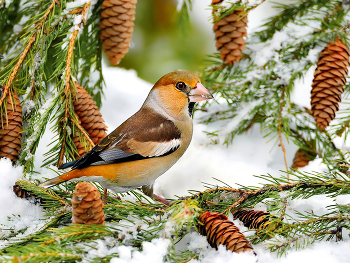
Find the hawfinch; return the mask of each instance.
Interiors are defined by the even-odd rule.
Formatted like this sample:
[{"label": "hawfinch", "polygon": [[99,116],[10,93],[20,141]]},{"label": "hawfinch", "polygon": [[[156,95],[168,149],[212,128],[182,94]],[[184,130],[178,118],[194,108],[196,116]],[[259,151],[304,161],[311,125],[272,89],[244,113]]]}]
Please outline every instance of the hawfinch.
[{"label": "hawfinch", "polygon": [[100,182],[103,186],[116,192],[125,192],[142,186],[145,193],[151,195],[154,181],[176,163],[189,146],[192,136],[193,129],[192,116],[194,103],[213,98],[209,91],[200,83],[200,79],[193,73],[185,71],[175,71],[165,75],[156,82],[139,111],[129,118],[81,158],[75,161],[64,164],[58,168],[63,169],[72,167],[71,171],[40,184],[40,186],[49,187],[71,179]]}]

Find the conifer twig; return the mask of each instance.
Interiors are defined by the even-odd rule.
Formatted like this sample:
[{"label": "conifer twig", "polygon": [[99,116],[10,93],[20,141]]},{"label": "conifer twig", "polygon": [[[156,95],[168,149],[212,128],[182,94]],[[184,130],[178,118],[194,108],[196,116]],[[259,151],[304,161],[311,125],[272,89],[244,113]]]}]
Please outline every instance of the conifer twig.
[{"label": "conifer twig", "polygon": [[16,34],[9,39],[1,48],[0,46],[0,52],[2,52],[8,44],[15,40],[15,39],[21,35],[26,32],[26,30],[22,30]]},{"label": "conifer twig", "polygon": [[63,161],[64,156],[64,152],[66,140],[66,130],[64,129],[63,135],[63,139],[60,152],[58,161],[57,162],[57,167],[60,167]]},{"label": "conifer twig", "polygon": [[336,132],[336,135],[340,137],[340,135],[341,137],[343,133],[346,129],[347,128],[349,127],[350,123],[350,119],[347,121],[346,122],[342,127],[341,129]]},{"label": "conifer twig", "polygon": [[[76,37],[77,37],[79,30],[81,26],[81,22],[80,24],[76,26],[78,27],[73,33],[71,38],[69,42],[65,72],[65,88],[64,93],[66,98],[65,99],[65,110],[64,117],[62,121],[66,120],[68,118],[72,119],[69,115],[69,106],[71,91],[70,81],[71,77],[71,62],[73,54],[74,46]],[[59,157],[57,164],[58,167],[62,164],[64,156],[66,140],[65,138],[67,133],[65,128],[63,134],[63,139],[60,152]],[[82,20],[83,21],[85,21],[85,16],[89,7],[91,3],[91,0],[84,5],[82,9],[78,9],[81,10]],[[89,144],[90,143],[91,139],[89,140]],[[83,133],[83,134],[85,138],[85,134]],[[78,129],[80,129],[79,127],[78,125]]]},{"label": "conifer twig", "polygon": [[335,220],[346,219],[350,219],[350,216],[340,215],[342,216],[326,217],[313,219],[298,223],[285,226],[282,230],[288,229],[291,228],[298,226],[304,225],[316,222],[324,221],[329,220]]},{"label": "conifer twig", "polygon": [[47,252],[45,253],[31,253],[27,255],[21,256],[20,257],[16,256],[13,257],[12,262],[14,263],[18,262],[18,263],[22,262],[31,258],[38,257],[49,256],[54,257],[65,258],[69,258],[80,259],[83,257],[73,254],[63,253],[61,252],[57,253],[51,252]]},{"label": "conifer twig", "polygon": [[[285,90],[285,86],[283,86],[282,91],[281,102],[280,107],[279,118],[278,131],[280,143],[281,148],[282,148],[284,159],[285,165],[286,167],[288,182],[290,178],[288,171],[289,168],[287,163],[286,154],[286,150],[282,140],[282,112],[284,104]],[[280,220],[282,221],[284,217],[285,211],[287,207],[287,198],[284,199],[284,204],[281,213]]]},{"label": "conifer twig", "polygon": [[[187,199],[192,199],[201,195],[205,193],[209,193],[215,191],[223,191],[236,192],[240,194],[240,199],[222,212],[222,213],[226,213],[226,212],[231,210],[245,201],[249,198],[255,196],[261,195],[269,191],[276,191],[280,192],[288,190],[297,187],[304,188],[327,187],[334,185],[334,183],[342,183],[337,181],[331,182],[333,181],[316,181],[311,183],[298,181],[300,182],[295,182],[291,183],[276,185],[268,185],[258,189],[252,190],[246,190],[231,188],[221,188],[209,189],[205,191],[196,194]],[[350,188],[350,185],[344,184],[338,187],[345,188]]]},{"label": "conifer twig", "polygon": [[251,7],[246,10],[248,12],[256,8],[265,2],[265,0],[262,0],[261,2]]},{"label": "conifer twig", "polygon": [[321,132],[323,132],[327,137],[333,149],[337,151],[340,156],[342,160],[345,160],[345,157],[340,149],[336,147],[336,146],[332,140],[331,136],[330,135],[327,130],[321,130]]},{"label": "conifer twig", "polygon": [[[67,58],[66,65],[66,73],[65,84],[66,88],[65,91],[66,97],[69,97],[70,91],[70,83],[71,73],[70,75],[71,69],[71,63],[73,52],[75,40],[79,31],[79,30],[81,26],[81,22],[78,26],[78,29],[74,30],[74,31],[70,40],[69,45]],[[85,21],[85,16],[89,6],[90,6],[91,2],[92,1],[90,1],[86,3],[81,10],[81,14],[83,18],[83,21]],[[67,111],[68,111],[67,107],[66,110]]]},{"label": "conifer twig", "polygon": [[219,191],[234,192],[242,193],[244,191],[242,190],[233,188],[225,187],[219,187],[217,188],[213,188],[206,190],[202,192],[200,192],[191,196],[189,199],[192,199],[198,196],[206,193],[210,193],[215,191]]},{"label": "conifer twig", "polygon": [[[13,81],[19,70],[19,69],[23,62],[30,49],[36,38],[37,34],[37,32],[35,32],[30,39],[23,52],[12,71],[11,75],[10,75],[9,79],[4,87],[2,96],[0,99],[0,104],[1,106],[8,93],[10,87]],[[47,17],[55,5],[55,0],[54,0],[49,7],[38,25],[36,26],[36,30],[40,29],[44,23]]]},{"label": "conifer twig", "polygon": [[62,239],[71,237],[72,236],[85,234],[100,233],[110,233],[109,231],[95,230],[88,230],[84,231],[80,231],[71,233],[57,237],[56,237],[45,242],[39,245],[42,246],[48,245],[50,244],[57,241],[58,242]]},{"label": "conifer twig", "polygon": [[[285,165],[286,167],[286,171],[288,172],[288,167],[286,156],[286,150],[282,140],[282,112],[284,104],[285,90],[285,86],[283,86],[282,91],[282,93],[280,107],[279,117],[278,130],[280,145],[282,149],[284,158]],[[287,177],[289,181],[289,172],[288,174],[287,172]]]},{"label": "conifer twig", "polygon": [[322,158],[322,155],[313,147],[311,143],[304,138],[298,131],[291,128],[290,127],[291,132],[295,134],[299,138],[311,149],[313,153],[317,155],[321,158]]},{"label": "conifer twig", "polygon": [[248,193],[244,193],[242,197],[228,208],[223,211],[222,213],[224,214],[229,211],[230,211],[237,206],[242,203],[246,200],[248,199],[249,195]]},{"label": "conifer twig", "polygon": [[309,237],[318,235],[335,234],[336,234],[336,230],[332,230],[330,231],[321,231],[308,234],[303,236],[299,236],[290,240],[287,241],[279,245],[276,245],[274,248],[274,250],[276,250],[280,248],[296,241],[301,238],[305,237]]},{"label": "conifer twig", "polygon": [[90,149],[95,146],[95,145],[91,139],[90,137],[82,126],[76,121],[75,120],[75,119],[70,116],[69,115],[69,119],[73,122],[83,135],[87,141],[88,141],[90,145]]}]

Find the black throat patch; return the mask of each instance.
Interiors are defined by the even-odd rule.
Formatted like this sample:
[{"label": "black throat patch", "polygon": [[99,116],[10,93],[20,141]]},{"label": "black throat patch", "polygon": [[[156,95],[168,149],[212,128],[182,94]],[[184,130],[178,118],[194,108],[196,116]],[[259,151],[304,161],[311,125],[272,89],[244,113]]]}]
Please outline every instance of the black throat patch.
[{"label": "black throat patch", "polygon": [[189,112],[190,117],[192,117],[193,113],[194,105],[195,107],[195,102],[189,102],[188,110]]}]

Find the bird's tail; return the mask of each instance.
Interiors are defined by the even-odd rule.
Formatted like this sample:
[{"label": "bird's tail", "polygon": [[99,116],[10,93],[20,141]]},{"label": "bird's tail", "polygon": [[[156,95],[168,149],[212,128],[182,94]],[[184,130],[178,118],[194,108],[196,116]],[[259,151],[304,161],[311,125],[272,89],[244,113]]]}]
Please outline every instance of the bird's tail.
[{"label": "bird's tail", "polygon": [[79,170],[71,170],[69,172],[59,176],[51,179],[44,182],[39,185],[41,187],[48,188],[61,183],[75,178],[79,178],[80,177]]}]

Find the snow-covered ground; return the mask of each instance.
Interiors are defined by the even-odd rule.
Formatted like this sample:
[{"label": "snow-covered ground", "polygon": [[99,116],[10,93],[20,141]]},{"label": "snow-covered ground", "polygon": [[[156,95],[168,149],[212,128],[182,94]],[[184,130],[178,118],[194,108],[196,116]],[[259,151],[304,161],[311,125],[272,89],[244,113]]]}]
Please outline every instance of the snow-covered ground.
[{"label": "snow-covered ground", "polygon": [[[237,185],[256,186],[263,181],[253,175],[269,174],[276,176],[283,174],[279,171],[285,169],[281,147],[275,146],[275,141],[268,143],[268,138],[263,138],[257,125],[248,133],[237,137],[229,148],[222,144],[222,138],[218,137],[218,145],[210,144],[211,140],[204,131],[214,131],[223,129],[220,123],[205,125],[199,123],[204,113],[197,111],[194,116],[194,131],[192,143],[181,159],[168,171],[155,182],[155,192],[167,198],[186,195],[188,190],[205,190],[204,183],[223,185],[221,181],[235,188]],[[106,82],[105,94],[101,111],[110,132],[140,108],[152,85],[138,78],[135,71],[109,67],[104,63],[103,71]],[[0,159],[0,232],[10,228],[17,230],[30,226],[26,233],[33,231],[43,224],[43,213],[41,208],[15,196],[12,191],[12,187],[17,179],[22,177],[21,167],[12,168],[10,160]],[[261,245],[254,247],[258,257],[258,262],[265,263],[313,262],[326,263],[348,262],[350,257],[350,241],[346,240],[341,242],[321,242],[313,244],[305,249],[296,251],[292,249],[286,256],[279,258]],[[217,251],[209,246],[205,238],[194,232],[185,237],[178,246],[195,251],[201,250],[203,263],[239,262],[241,260],[245,262],[256,262],[257,258],[248,253],[238,254],[227,251],[222,247]],[[143,252],[134,252],[131,247],[115,247],[114,252],[120,253],[120,258],[110,261],[114,263],[137,262],[161,262],[169,243],[168,239],[158,239],[143,244]],[[306,200],[290,200],[288,204],[288,211],[294,209],[322,214],[326,212],[325,207],[336,201],[323,195]],[[310,94],[312,73],[297,85],[294,93],[300,96],[292,95],[292,100],[304,106],[309,106],[309,100],[299,94]],[[40,167],[43,159],[42,154],[46,151],[45,146],[50,142],[52,135],[47,132],[44,137],[39,148],[36,160],[36,167]],[[302,169],[308,171],[322,171],[326,167],[317,159]],[[289,144],[285,141],[288,164],[291,164],[294,154],[297,149],[293,144]],[[252,26],[257,27],[265,17],[258,17],[259,7],[250,14]],[[106,247],[105,242],[100,241],[92,252],[101,254],[112,253]],[[193,14],[203,23],[208,23],[207,18],[210,14],[210,10],[200,13]],[[57,175],[49,169],[42,169],[41,174],[46,177],[53,177]],[[271,1],[261,7],[266,11],[261,13],[271,15]],[[212,2],[208,0],[203,4],[198,4],[199,0],[194,2],[194,10],[204,7]],[[348,198],[343,196],[336,199],[338,203],[348,204]],[[242,231],[246,230],[239,222],[235,221]],[[5,245],[7,241],[0,241],[0,246]],[[200,262],[192,258],[191,263]],[[210,24],[205,26],[211,28]]]}]

